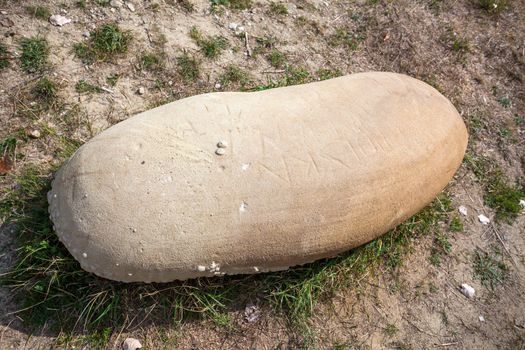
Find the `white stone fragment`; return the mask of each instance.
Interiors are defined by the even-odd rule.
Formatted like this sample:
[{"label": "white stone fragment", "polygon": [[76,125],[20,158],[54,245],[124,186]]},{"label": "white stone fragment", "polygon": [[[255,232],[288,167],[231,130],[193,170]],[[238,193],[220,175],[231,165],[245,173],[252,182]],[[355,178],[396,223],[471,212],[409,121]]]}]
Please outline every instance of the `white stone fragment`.
[{"label": "white stone fragment", "polygon": [[111,0],[110,2],[110,6],[115,7],[121,7],[122,5],[122,1],[118,0]]},{"label": "white stone fragment", "polygon": [[468,214],[468,211],[466,207],[462,205],[458,208],[459,213],[465,216],[469,215]]},{"label": "white stone fragment", "polygon": [[53,25],[58,26],[63,26],[71,22],[71,19],[65,17],[61,15],[53,15],[49,18],[49,22]]},{"label": "white stone fragment", "polygon": [[128,8],[131,12],[135,12],[135,7],[132,3],[128,2],[126,4]]},{"label": "white stone fragment", "polygon": [[250,167],[250,163],[245,163],[241,165],[241,170],[243,171],[247,171],[249,168]]},{"label": "white stone fragment", "polygon": [[250,303],[246,305],[244,313],[246,321],[249,323],[251,323],[255,322],[259,320],[261,315],[261,312],[258,306],[254,304]]},{"label": "white stone fragment", "polygon": [[486,225],[488,225],[490,223],[490,219],[484,215],[483,214],[479,214],[481,215],[478,215],[478,218],[481,223],[481,224]]},{"label": "white stone fragment", "polygon": [[469,285],[465,283],[464,283],[460,286],[460,290],[462,294],[469,298],[473,298],[475,294],[475,289]]},{"label": "white stone fragment", "polygon": [[217,148],[215,152],[216,154],[220,156],[225,154],[227,152],[223,149],[225,148]]},{"label": "white stone fragment", "polygon": [[139,340],[132,338],[128,338],[126,339],[125,339],[122,345],[122,349],[125,350],[135,350],[143,348]]},{"label": "white stone fragment", "polygon": [[525,199],[521,199],[519,202],[520,206],[524,209],[522,210],[525,210]]},{"label": "white stone fragment", "polygon": [[484,316],[480,315],[479,317],[479,321],[481,322],[485,322],[485,320]]},{"label": "white stone fragment", "polygon": [[206,267],[201,265],[199,265],[198,267],[197,265],[197,270],[200,272],[204,272],[206,269]]},{"label": "white stone fragment", "polygon": [[239,212],[246,212],[248,209],[248,205],[247,203],[243,201],[240,205],[239,210]]},{"label": "white stone fragment", "polygon": [[218,142],[217,145],[218,148],[227,148],[228,146],[228,145],[227,141],[222,140]]}]

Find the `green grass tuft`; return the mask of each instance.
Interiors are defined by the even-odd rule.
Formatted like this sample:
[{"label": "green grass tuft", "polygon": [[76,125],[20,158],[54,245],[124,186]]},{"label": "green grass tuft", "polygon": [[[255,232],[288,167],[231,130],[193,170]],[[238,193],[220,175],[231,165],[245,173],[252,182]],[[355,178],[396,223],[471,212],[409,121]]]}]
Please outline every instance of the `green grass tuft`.
[{"label": "green grass tuft", "polygon": [[106,79],[107,84],[113,87],[116,86],[117,83],[120,77],[119,74],[110,74]]},{"label": "green grass tuft", "polygon": [[204,37],[200,32],[197,27],[193,26],[191,29],[189,34],[190,36],[200,48],[204,56],[211,59],[218,57],[222,50],[228,46],[228,41],[224,38],[219,36],[213,37]]},{"label": "green grass tuft", "polygon": [[164,66],[164,59],[162,55],[157,53],[150,52],[142,55],[140,59],[140,65],[142,70],[156,71],[161,70]]},{"label": "green grass tuft", "polygon": [[319,69],[316,73],[320,81],[330,79],[341,76],[344,74],[338,69],[333,70],[331,69]]},{"label": "green grass tuft", "polygon": [[178,57],[177,60],[178,71],[186,82],[193,82],[197,80],[199,76],[200,72],[200,62],[193,57],[186,53]]},{"label": "green grass tuft", "polygon": [[489,255],[488,253],[477,250],[474,257],[474,276],[485,286],[490,286],[492,290],[493,288],[503,282],[508,272],[508,268],[501,258],[501,254],[497,253],[493,255]]},{"label": "green grass tuft", "polygon": [[45,39],[41,38],[33,37],[31,38],[26,38],[22,39],[21,43],[21,47],[22,53],[20,58],[21,62],[21,68],[27,73],[31,73],[40,72],[46,67],[49,51],[48,45]]},{"label": "green grass tuft", "polygon": [[27,13],[36,18],[43,20],[47,20],[51,17],[51,13],[49,9],[47,7],[41,6],[27,6],[26,9]]},{"label": "green grass tuft", "polygon": [[356,34],[352,34],[348,32],[346,28],[341,27],[336,29],[335,33],[328,37],[328,44],[334,47],[338,47],[342,46],[347,48],[352,51],[356,51],[358,48],[360,43],[364,40],[363,36]]},{"label": "green grass tuft", "polygon": [[228,7],[235,10],[245,10],[251,8],[252,4],[252,0],[211,0],[212,8],[213,12],[218,12],[217,7],[223,6]]},{"label": "green grass tuft", "polygon": [[525,188],[515,185],[511,185],[504,175],[500,167],[488,158],[481,156],[472,156],[466,153],[464,161],[472,170],[477,178],[484,187],[484,200],[485,204],[495,210],[496,214],[496,220],[512,223],[522,209],[519,202],[525,195]]},{"label": "green grass tuft", "polygon": [[48,78],[44,77],[39,80],[33,88],[32,92],[34,96],[40,103],[44,103],[48,105],[52,105],[56,100],[58,96],[58,87],[56,83]]},{"label": "green grass tuft", "polygon": [[10,62],[9,60],[10,54],[7,48],[4,44],[0,43],[0,70],[2,70],[10,66]]},{"label": "green grass tuft", "polygon": [[283,53],[282,53],[276,49],[273,49],[266,57],[266,58],[272,67],[276,68],[280,68],[284,65],[285,61],[285,57]]},{"label": "green grass tuft", "polygon": [[90,33],[90,37],[88,43],[78,43],[74,45],[74,51],[76,56],[89,63],[97,61],[102,61],[107,62],[112,60],[119,55],[125,54],[128,50],[132,37],[130,33],[122,30],[115,24],[104,24]]},{"label": "green grass tuft", "polygon": [[101,88],[88,82],[84,80],[79,80],[75,85],[75,91],[80,94],[98,93],[102,93],[103,91]]},{"label": "green grass tuft", "polygon": [[482,9],[488,12],[493,13],[499,13],[503,11],[507,8],[507,0],[476,0],[478,6]]},{"label": "green grass tuft", "polygon": [[222,85],[226,86],[232,83],[238,83],[242,87],[248,84],[251,80],[248,73],[238,67],[234,65],[229,65],[224,73],[220,76],[219,80]]},{"label": "green grass tuft", "polygon": [[275,2],[271,2],[270,5],[269,11],[271,14],[283,16],[281,15],[287,15],[288,13],[288,8],[283,3]]}]

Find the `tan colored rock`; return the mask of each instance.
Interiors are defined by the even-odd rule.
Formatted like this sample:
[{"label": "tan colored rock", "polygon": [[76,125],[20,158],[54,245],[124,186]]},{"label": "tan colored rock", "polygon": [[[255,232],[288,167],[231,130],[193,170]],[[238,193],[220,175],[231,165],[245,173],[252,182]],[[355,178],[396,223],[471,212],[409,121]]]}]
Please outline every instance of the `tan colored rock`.
[{"label": "tan colored rock", "polygon": [[214,93],[196,96],[165,105],[138,115],[111,127],[81,147],[56,175],[49,197],[51,216],[58,236],[84,269],[106,278],[123,281],[163,282],[204,276],[274,271],[332,256],[367,242],[391,229],[420,210],[444,188],[461,163],[467,143],[467,132],[462,120],[451,103],[428,84],[406,76],[390,73],[361,73],[316,83],[249,93]]}]

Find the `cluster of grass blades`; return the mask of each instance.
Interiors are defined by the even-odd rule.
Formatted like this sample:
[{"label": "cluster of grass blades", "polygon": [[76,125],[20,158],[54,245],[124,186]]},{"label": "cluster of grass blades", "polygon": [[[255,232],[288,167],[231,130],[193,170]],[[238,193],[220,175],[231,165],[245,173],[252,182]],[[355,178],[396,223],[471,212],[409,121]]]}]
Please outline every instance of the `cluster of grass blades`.
[{"label": "cluster of grass blades", "polygon": [[450,202],[446,197],[442,197],[403,224],[381,237],[364,246],[333,258],[320,261],[291,269],[287,271],[249,276],[228,276],[221,278],[207,278],[164,284],[120,283],[99,278],[82,270],[58,240],[48,216],[46,194],[50,187],[49,169],[29,168],[14,181],[19,185],[1,194],[0,214],[4,222],[16,225],[19,239],[18,260],[11,270],[0,277],[0,284],[10,287],[18,297],[21,307],[19,314],[28,324],[37,326],[52,321],[55,331],[70,334],[89,332],[110,332],[122,329],[130,319],[150,320],[171,325],[196,317],[208,317],[219,325],[230,326],[231,322],[226,311],[234,304],[240,305],[256,299],[288,318],[290,324],[308,331],[308,319],[318,301],[330,297],[337,291],[354,282],[374,265],[382,264],[392,269],[402,264],[402,257],[409,248],[412,237],[437,231],[437,222],[445,217],[450,209]]}]

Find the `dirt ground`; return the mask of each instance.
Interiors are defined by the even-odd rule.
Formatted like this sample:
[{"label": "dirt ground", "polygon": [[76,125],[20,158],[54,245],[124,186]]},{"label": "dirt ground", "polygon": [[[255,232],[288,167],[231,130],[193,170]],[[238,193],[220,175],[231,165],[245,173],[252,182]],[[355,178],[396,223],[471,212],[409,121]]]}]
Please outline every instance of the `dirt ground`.
[{"label": "dirt ground", "polygon": [[[221,79],[228,66],[235,65],[249,73],[249,87],[267,84],[269,79],[281,79],[283,67],[272,67],[258,38],[275,37],[274,48],[283,53],[286,64],[305,69],[315,81],[321,69],[339,70],[344,74],[374,70],[400,72],[420,79],[434,86],[454,103],[470,130],[468,155],[486,157],[499,166],[509,183],[523,181],[525,168],[525,1],[510,1],[502,12],[483,10],[475,0],[320,1],[312,0],[282,2],[288,13],[279,13],[267,0],[254,0],[249,9],[237,10],[226,7],[214,13],[209,0],[193,0],[194,12],[185,11],[182,2],[164,0],[132,1],[134,12],[127,6],[103,6],[87,0],[83,9],[70,0],[28,1],[4,1],[0,2],[0,40],[12,54],[10,67],[0,71],[0,140],[19,131],[29,133],[50,125],[82,142],[119,121],[164,102],[204,92],[241,89],[242,82]],[[465,162],[448,187],[455,213],[461,205],[467,207],[468,215],[458,214],[464,229],[454,233],[443,223],[441,228],[449,237],[451,252],[443,256],[440,264],[430,263],[434,239],[426,236],[417,239],[400,267],[392,270],[385,267],[368,273],[355,285],[318,304],[311,320],[315,343],[305,346],[304,335],[289,328],[283,319],[263,307],[261,319],[252,323],[246,322],[243,308],[228,311],[234,325],[231,329],[218,326],[208,319],[183,323],[180,329],[160,329],[154,324],[137,322],[110,337],[106,349],[118,349],[127,336],[139,338],[146,349],[292,349],[308,347],[323,349],[525,349],[525,213],[520,213],[513,223],[494,222],[495,211],[484,204],[485,185]],[[51,113],[30,120],[17,113],[17,97],[40,75],[24,73],[20,66],[20,39],[33,36],[44,37],[50,46],[49,66],[46,72],[59,82],[61,99],[78,105],[81,111],[73,121]],[[0,287],[0,349],[92,348],[88,345],[63,344],[46,327],[30,332],[16,312],[19,308],[8,289]],[[131,48],[111,62],[100,62],[88,65],[74,55],[73,44],[86,41],[85,33],[113,21],[132,34]],[[29,164],[39,165],[56,163],[56,147],[48,137],[29,138],[17,151],[25,155],[16,161],[13,173]],[[474,270],[475,253],[480,251],[495,254],[508,266],[504,280],[493,288],[481,282]],[[204,57],[188,34],[194,25],[205,35],[220,35],[228,40],[229,45],[215,60]],[[14,264],[14,228],[4,224],[0,232],[0,274]],[[186,51],[201,61],[200,77],[189,82],[181,78],[176,59]],[[58,27],[27,13],[26,6],[44,5],[54,14],[60,13],[71,19],[71,23]],[[143,52],[161,52],[165,64],[161,70],[146,70],[140,65]],[[87,94],[76,92],[75,85],[81,79],[112,91]],[[229,27],[232,22],[245,27],[252,57],[248,56],[244,34],[239,36]],[[458,288],[464,282],[476,289],[475,298],[466,298]],[[120,78],[114,88],[108,85],[105,78],[116,73]],[[492,219],[491,225],[482,225],[478,219],[480,213]],[[1,188],[13,187],[8,178],[0,178]]]}]

